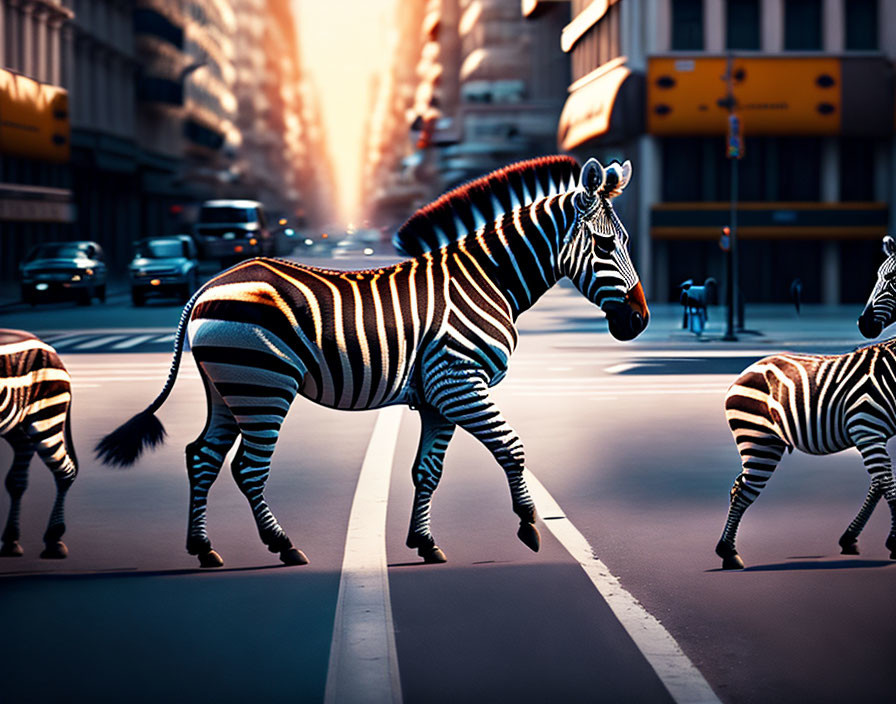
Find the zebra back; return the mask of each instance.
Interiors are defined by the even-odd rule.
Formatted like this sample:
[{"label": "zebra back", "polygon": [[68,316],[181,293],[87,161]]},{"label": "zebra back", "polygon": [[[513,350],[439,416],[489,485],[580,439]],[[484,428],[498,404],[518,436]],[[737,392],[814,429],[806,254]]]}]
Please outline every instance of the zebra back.
[{"label": "zebra back", "polygon": [[538,158],[509,165],[454,189],[418,211],[393,235],[393,244],[400,253],[414,257],[429,251],[434,251],[494,221],[503,214],[548,196],[574,189],[578,183],[580,166],[574,158],[562,154]]}]

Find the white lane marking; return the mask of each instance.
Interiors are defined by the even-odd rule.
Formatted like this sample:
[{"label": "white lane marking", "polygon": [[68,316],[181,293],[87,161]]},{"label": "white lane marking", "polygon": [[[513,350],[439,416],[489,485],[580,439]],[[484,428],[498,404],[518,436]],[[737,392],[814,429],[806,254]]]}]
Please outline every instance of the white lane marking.
[{"label": "white lane marking", "polygon": [[168,334],[170,335],[163,336],[153,340],[153,344],[165,343],[174,341],[176,337],[176,334]]},{"label": "white lane marking", "polygon": [[720,704],[720,701],[706,681],[666,629],[629,593],[596,555],[587,540],[572,523],[549,492],[532,473],[527,472],[527,484],[543,522],[563,546],[580,565],[614,614],[663,683],[674,701],[680,704]]},{"label": "white lane marking", "polygon": [[112,349],[120,350],[123,349],[127,349],[135,346],[147,341],[153,337],[153,335],[139,335],[112,345]]},{"label": "white lane marking", "polygon": [[326,704],[380,703],[400,704],[402,699],[389,588],[385,541],[386,518],[391,471],[402,415],[402,406],[380,410],[360,472],[349,520],[330,653],[325,695]]},{"label": "white lane marking", "polygon": [[73,349],[82,350],[96,348],[114,341],[118,340],[123,336],[119,335],[114,335],[108,336],[101,337],[85,342],[77,344]]},{"label": "white lane marking", "polygon": [[655,389],[622,389],[603,391],[599,391],[568,389],[551,389],[547,388],[538,390],[515,389],[508,387],[503,390],[505,394],[516,396],[557,396],[570,396],[604,398],[614,398],[622,394],[626,396],[641,396],[670,395],[685,396],[697,394],[723,394],[728,387],[720,387],[714,388],[707,388],[703,389],[690,387]]},{"label": "white lane marking", "polygon": [[604,371],[611,374],[619,374],[625,371],[635,368],[640,365],[636,363],[620,363],[607,368]]},{"label": "white lane marking", "polygon": [[62,348],[90,338],[90,335],[77,334],[75,335],[67,335],[62,338],[54,339],[51,344],[56,349]]}]

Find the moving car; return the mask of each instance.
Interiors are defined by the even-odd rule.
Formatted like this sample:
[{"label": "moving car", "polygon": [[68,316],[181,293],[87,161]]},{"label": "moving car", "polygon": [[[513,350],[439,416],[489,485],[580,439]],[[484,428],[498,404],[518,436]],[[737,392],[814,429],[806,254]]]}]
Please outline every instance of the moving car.
[{"label": "moving car", "polygon": [[181,301],[186,302],[198,286],[199,279],[197,249],[191,237],[187,235],[176,235],[172,236],[148,238],[135,242],[135,256],[129,266],[132,302],[137,306],[143,306],[148,295],[171,295],[179,297]]},{"label": "moving car", "polygon": [[216,259],[225,267],[247,258],[257,256],[272,256],[274,249],[274,239],[268,225],[262,205],[258,201],[248,200],[211,200],[203,203],[193,230],[203,259]]},{"label": "moving car", "polygon": [[75,300],[82,305],[89,305],[94,297],[98,298],[101,302],[105,302],[107,269],[103,251],[99,244],[90,241],[45,242],[34,247],[20,265],[21,288],[23,301],[32,305],[45,300]]}]

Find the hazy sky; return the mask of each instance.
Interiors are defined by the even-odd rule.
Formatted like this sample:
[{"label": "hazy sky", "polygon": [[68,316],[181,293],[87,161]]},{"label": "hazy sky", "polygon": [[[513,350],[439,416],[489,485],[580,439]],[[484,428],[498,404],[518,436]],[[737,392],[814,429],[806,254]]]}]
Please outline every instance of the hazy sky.
[{"label": "hazy sky", "polygon": [[293,0],[297,18],[302,57],[306,70],[310,73],[320,101],[328,150],[334,165],[339,213],[334,213],[332,221],[344,223],[358,215],[362,133],[370,100],[370,82],[373,75],[385,69],[388,61],[388,44],[395,0]]}]

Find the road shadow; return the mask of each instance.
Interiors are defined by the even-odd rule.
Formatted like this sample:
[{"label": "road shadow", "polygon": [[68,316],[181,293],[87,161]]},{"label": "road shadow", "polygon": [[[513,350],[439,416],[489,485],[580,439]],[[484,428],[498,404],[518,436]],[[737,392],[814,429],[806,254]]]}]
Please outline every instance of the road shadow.
[{"label": "road shadow", "polygon": [[774,563],[762,565],[750,565],[741,570],[725,570],[721,568],[706,570],[706,572],[733,572],[795,571],[816,570],[832,570],[887,567],[896,564],[895,560],[849,559],[838,559],[826,561],[817,561],[799,560],[790,562]]},{"label": "road shadow", "polygon": [[241,567],[205,569],[201,568],[186,568],[142,570],[138,568],[122,568],[103,570],[88,570],[76,572],[59,572],[51,570],[36,570],[4,573],[0,575],[0,582],[7,580],[38,579],[48,579],[58,581],[69,581],[91,579],[141,578],[150,577],[251,572],[282,569],[292,567],[284,564],[269,564],[265,565]]}]

